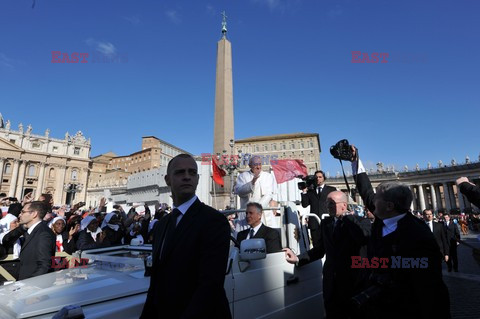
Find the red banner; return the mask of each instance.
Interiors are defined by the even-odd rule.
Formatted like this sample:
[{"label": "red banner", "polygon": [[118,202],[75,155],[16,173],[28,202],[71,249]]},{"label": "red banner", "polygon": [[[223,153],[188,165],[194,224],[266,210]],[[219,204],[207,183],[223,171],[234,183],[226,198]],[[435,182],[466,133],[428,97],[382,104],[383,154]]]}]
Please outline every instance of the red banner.
[{"label": "red banner", "polygon": [[276,180],[278,184],[291,180],[300,175],[303,176],[307,176],[308,174],[307,167],[304,165],[303,160],[292,160],[274,160],[270,161]]},{"label": "red banner", "polygon": [[214,182],[222,186],[223,187],[224,186],[224,182],[223,177],[224,176],[226,175],[225,171],[218,166],[215,156],[212,156],[213,175],[213,178]]}]

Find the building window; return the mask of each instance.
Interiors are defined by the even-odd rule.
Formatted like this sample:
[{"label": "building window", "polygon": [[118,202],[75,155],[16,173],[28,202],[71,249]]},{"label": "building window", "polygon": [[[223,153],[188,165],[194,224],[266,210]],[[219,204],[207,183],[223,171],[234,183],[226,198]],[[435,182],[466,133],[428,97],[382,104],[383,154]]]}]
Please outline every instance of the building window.
[{"label": "building window", "polygon": [[52,150],[54,153],[58,153],[58,146],[53,146]]},{"label": "building window", "polygon": [[282,150],[285,150],[286,148],[286,144],[284,143],[282,143]]},{"label": "building window", "polygon": [[4,171],[5,174],[11,174],[12,169],[11,164],[7,163],[5,166]]},{"label": "building window", "polygon": [[75,168],[73,171],[72,169],[71,176],[71,180],[77,180],[78,176],[78,172]]},{"label": "building window", "polygon": [[257,144],[255,147],[255,151],[258,152],[259,152],[259,147]]},{"label": "building window", "polygon": [[36,170],[34,165],[29,165],[27,171],[27,176],[35,176]]},{"label": "building window", "polygon": [[291,144],[291,149],[295,149],[295,145],[293,141]]},{"label": "building window", "polygon": [[313,141],[310,141],[310,147],[313,148],[314,146],[314,145]]},{"label": "building window", "polygon": [[75,147],[74,150],[74,155],[80,155],[80,148],[79,147]]},{"label": "building window", "polygon": [[268,151],[268,145],[264,144],[264,151]]},{"label": "building window", "polygon": [[301,142],[300,144],[300,148],[303,149],[304,147],[304,142]]},{"label": "building window", "polygon": [[40,149],[40,143],[36,142],[32,142],[32,148],[35,149]]},{"label": "building window", "polygon": [[277,146],[278,145],[274,144],[272,145],[272,149],[276,151],[277,150]]},{"label": "building window", "polygon": [[14,144],[15,144],[16,140],[14,139],[10,139],[10,142]]},{"label": "building window", "polygon": [[49,175],[47,176],[51,179],[55,178],[55,170],[56,169],[52,168],[49,170]]}]

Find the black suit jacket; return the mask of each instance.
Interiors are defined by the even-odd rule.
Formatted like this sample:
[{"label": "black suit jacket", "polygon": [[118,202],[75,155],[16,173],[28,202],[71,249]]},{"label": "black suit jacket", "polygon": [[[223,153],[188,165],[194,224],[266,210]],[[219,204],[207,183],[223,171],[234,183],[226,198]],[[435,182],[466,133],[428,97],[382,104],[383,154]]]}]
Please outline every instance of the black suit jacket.
[{"label": "black suit jacket", "polygon": [[[312,190],[308,190],[306,194],[301,193],[301,201],[302,207],[306,208],[306,207],[310,206],[310,213],[316,214],[320,219],[323,214],[329,214],[326,205],[326,201],[327,197],[330,192],[336,191],[336,188],[324,184],[324,186],[321,193],[318,195],[316,189]],[[316,229],[320,227],[317,220],[313,218],[309,218],[309,229]]]},{"label": "black suit jacket", "polygon": [[433,220],[433,234],[434,236],[441,253],[444,256],[449,254],[449,245],[447,240],[447,236],[446,232],[445,227],[442,223],[434,222]]},{"label": "black suit jacket", "polygon": [[172,219],[170,215],[163,218],[156,223],[153,232],[153,266],[149,289],[141,318],[231,318],[230,311],[224,288],[225,273],[227,266],[230,242],[230,227],[226,218],[216,210],[202,203],[197,199],[187,211],[176,227],[172,240],[163,247],[164,251],[162,260],[160,260],[160,252],[168,222]]},{"label": "black suit jacket", "polygon": [[22,246],[19,258],[20,258],[19,280],[21,280],[51,272],[52,258],[55,254],[56,248],[56,240],[53,231],[42,221],[34,228],[31,234],[27,236]]},{"label": "black suit jacket", "polygon": [[[306,264],[319,259],[326,255],[326,260],[323,266],[323,290],[325,303],[330,302],[333,298],[338,299],[338,295],[342,295],[342,299],[350,298],[364,289],[368,278],[369,270],[367,269],[352,268],[352,256],[367,257],[367,244],[369,240],[371,224],[367,219],[362,219],[357,216],[352,215],[348,215],[343,218],[334,239],[334,227],[335,219],[329,216],[322,221],[320,227],[321,235],[319,244],[304,254],[299,255],[299,266]],[[338,292],[334,298],[334,290]]]},{"label": "black suit jacket", "polygon": [[457,225],[452,221],[450,221],[448,227],[444,221],[443,223],[446,230],[447,236],[447,243],[450,245],[454,244],[456,247],[456,243],[458,240],[459,242],[461,238],[459,229]]},{"label": "black suit jacket", "polygon": [[[373,306],[375,314],[374,318],[450,318],[450,304],[448,290],[442,279],[442,262],[444,257],[440,252],[433,234],[423,220],[418,219],[409,212],[405,212],[405,216],[398,221],[396,230],[389,235],[382,237],[383,222],[377,217],[373,225],[371,240],[369,244],[369,257],[384,257],[389,258],[389,267],[373,269],[373,278],[389,278],[390,282],[381,292],[378,299]],[[372,186],[366,173],[359,173],[356,178],[356,185],[362,199],[369,210],[374,212],[375,208],[373,204],[374,194]],[[391,256],[403,258],[427,258],[427,268],[391,268]],[[372,281],[373,286],[376,281]]]},{"label": "black suit jacket", "polygon": [[[258,230],[252,238],[262,238],[265,240],[267,253],[273,253],[278,252],[282,250],[281,241],[279,233],[274,229],[269,227],[262,224]],[[250,229],[246,229],[238,233],[237,238],[239,243],[247,238],[248,232],[249,234]]]}]

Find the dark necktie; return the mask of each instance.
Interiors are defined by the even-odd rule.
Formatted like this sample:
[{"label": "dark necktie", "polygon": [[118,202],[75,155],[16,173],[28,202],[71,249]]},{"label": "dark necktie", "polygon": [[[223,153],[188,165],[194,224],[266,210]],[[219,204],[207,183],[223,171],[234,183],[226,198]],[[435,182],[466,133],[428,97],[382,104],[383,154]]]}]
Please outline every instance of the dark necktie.
[{"label": "dark necktie", "polygon": [[252,239],[254,235],[254,230],[255,229],[251,228],[249,234],[249,239]]},{"label": "dark necktie", "polygon": [[23,235],[23,241],[21,238],[20,242],[22,246],[23,246],[23,245],[26,241],[28,237],[30,234],[29,235],[28,231],[25,231]]},{"label": "dark necktie", "polygon": [[176,207],[168,217],[170,219],[168,220],[166,228],[160,256],[161,256],[160,259],[163,259],[165,251],[168,246],[167,245],[171,244],[176,226],[177,219],[178,217],[181,213]]}]

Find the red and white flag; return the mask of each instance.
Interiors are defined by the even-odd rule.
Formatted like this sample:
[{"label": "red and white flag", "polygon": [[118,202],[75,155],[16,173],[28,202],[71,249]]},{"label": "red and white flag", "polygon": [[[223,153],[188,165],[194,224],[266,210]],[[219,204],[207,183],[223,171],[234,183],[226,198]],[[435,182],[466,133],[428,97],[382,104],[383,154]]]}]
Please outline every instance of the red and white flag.
[{"label": "red and white flag", "polygon": [[303,176],[307,176],[308,174],[307,167],[304,165],[303,160],[293,160],[290,159],[286,160],[272,160],[270,161],[276,180],[278,184],[291,180],[300,175]]}]

